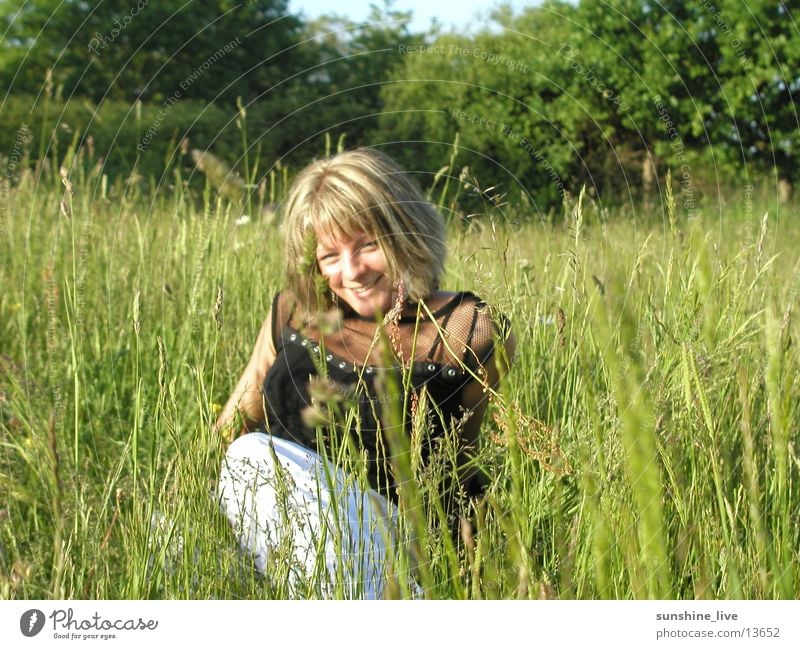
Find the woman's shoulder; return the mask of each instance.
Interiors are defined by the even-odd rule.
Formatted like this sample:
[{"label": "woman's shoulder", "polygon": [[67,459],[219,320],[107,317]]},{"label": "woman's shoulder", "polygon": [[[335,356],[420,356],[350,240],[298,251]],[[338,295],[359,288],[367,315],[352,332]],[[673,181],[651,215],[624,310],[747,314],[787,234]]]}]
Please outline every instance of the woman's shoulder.
[{"label": "woman's shoulder", "polygon": [[457,328],[466,329],[466,336],[471,341],[481,340],[486,345],[495,335],[505,340],[510,330],[510,321],[508,317],[493,305],[471,291],[443,292],[438,297],[443,301],[439,313],[443,315],[446,321]]},{"label": "woman's shoulder", "polygon": [[426,306],[435,313],[454,309],[458,307],[476,307],[485,304],[480,297],[469,291],[450,291],[436,290],[423,300]]},{"label": "woman's shoulder", "polygon": [[471,291],[436,291],[425,301],[432,312],[438,316],[461,317],[469,317],[475,319],[481,318],[502,317],[483,298]]},{"label": "woman's shoulder", "polygon": [[463,295],[465,293],[450,291],[440,291],[436,290],[425,301],[431,310],[437,311],[444,307],[455,304],[456,299]]},{"label": "woman's shoulder", "polygon": [[423,301],[440,326],[440,333],[447,342],[445,356],[454,354],[473,371],[485,363],[492,354],[496,339],[505,340],[509,334],[510,326],[508,319],[481,297],[471,291],[437,291]]},{"label": "woman's shoulder", "polygon": [[296,299],[294,293],[291,289],[284,287],[278,290],[274,295],[273,300],[273,304],[278,304],[283,305],[293,303],[297,300]]},{"label": "woman's shoulder", "polygon": [[296,310],[296,299],[293,292],[289,289],[283,288],[277,291],[272,299],[271,312],[271,329],[274,338],[278,339],[283,328],[287,326],[291,323]]}]

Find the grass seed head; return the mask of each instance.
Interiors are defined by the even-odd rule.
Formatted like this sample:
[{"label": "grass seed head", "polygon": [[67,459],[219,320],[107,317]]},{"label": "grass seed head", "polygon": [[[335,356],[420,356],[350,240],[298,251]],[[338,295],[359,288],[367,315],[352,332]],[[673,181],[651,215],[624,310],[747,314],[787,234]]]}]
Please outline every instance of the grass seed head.
[{"label": "grass seed head", "polygon": [[343,388],[328,377],[315,376],[310,378],[309,383],[309,394],[317,403],[328,405],[342,402],[344,399],[344,392]]},{"label": "grass seed head", "polygon": [[140,318],[141,314],[140,303],[140,291],[137,290],[134,295],[132,320],[134,332],[138,336],[140,332],[141,328],[141,322]]},{"label": "grass seed head", "polygon": [[213,317],[216,325],[217,331],[221,329],[223,321],[222,316],[222,312],[224,297],[224,293],[222,287],[218,285],[216,300],[212,311]]},{"label": "grass seed head", "polygon": [[344,326],[344,315],[341,309],[334,307],[328,310],[311,317],[309,321],[309,325],[319,330],[322,335],[330,335],[342,330]]},{"label": "grass seed head", "polygon": [[317,404],[312,404],[314,405],[304,408],[301,412],[301,417],[305,425],[310,428],[322,427],[328,423],[328,415],[321,405]]}]

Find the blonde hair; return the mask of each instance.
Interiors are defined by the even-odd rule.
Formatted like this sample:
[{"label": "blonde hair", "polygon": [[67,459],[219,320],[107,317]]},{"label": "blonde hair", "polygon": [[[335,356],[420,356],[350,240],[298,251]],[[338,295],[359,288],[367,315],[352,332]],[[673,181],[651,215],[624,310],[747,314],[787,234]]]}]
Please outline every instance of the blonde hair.
[{"label": "blonde hair", "polygon": [[415,302],[427,297],[438,287],[443,268],[446,249],[444,221],[439,211],[425,198],[417,184],[387,155],[373,149],[361,148],[310,163],[295,179],[288,193],[284,207],[285,253],[286,286],[293,292],[299,308],[307,314],[330,308],[333,304],[328,290],[321,290],[324,280],[318,268],[316,257],[317,234],[350,236],[361,231],[377,240],[386,258],[388,275],[396,282],[402,279],[409,299]]}]

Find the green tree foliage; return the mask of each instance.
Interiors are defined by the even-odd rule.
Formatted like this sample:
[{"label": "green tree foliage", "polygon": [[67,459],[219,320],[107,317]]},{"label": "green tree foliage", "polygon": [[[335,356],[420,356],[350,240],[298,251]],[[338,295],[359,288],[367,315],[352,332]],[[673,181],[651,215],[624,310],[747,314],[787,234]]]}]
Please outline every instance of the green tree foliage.
[{"label": "green tree foliage", "polygon": [[[189,137],[192,147],[209,147],[235,167],[261,160],[288,159],[297,165],[320,153],[325,135],[346,136],[347,145],[367,144],[364,133],[373,128],[382,107],[380,91],[402,59],[397,54],[398,44],[421,43],[423,36],[409,33],[410,13],[394,11],[390,0],[374,6],[367,21],[359,25],[345,18],[328,16],[306,25],[298,17],[285,14],[287,1],[189,3],[109,0],[99,3],[44,1],[33,6],[0,1],[0,18],[6,27],[5,48],[0,56],[0,76],[15,94],[5,102],[1,116],[12,134],[27,110],[34,125],[36,154],[63,156],[69,144],[62,131],[44,131],[62,123],[78,134],[77,143],[92,135],[97,149],[104,151],[108,172],[131,173],[138,150],[140,174],[157,176],[183,137]],[[246,110],[246,119],[240,120],[239,104]]]},{"label": "green tree foliage", "polygon": [[[595,145],[587,153],[587,170],[606,193],[628,192],[647,182],[657,172],[664,173],[667,167],[686,168],[692,152],[709,147],[708,121],[723,110],[715,72],[720,57],[713,36],[702,27],[702,6],[678,1],[607,0],[599,3],[580,3],[576,13],[577,29],[573,32],[568,71],[572,73],[576,100],[582,102],[592,122],[578,140]],[[578,179],[587,182],[588,173]]]},{"label": "green tree foliage", "polygon": [[382,5],[372,4],[369,16],[363,23],[357,23],[343,16],[333,14],[323,16],[309,23],[304,30],[304,46],[313,49],[317,62],[309,72],[308,82],[304,87],[305,105],[302,110],[304,122],[315,125],[317,133],[328,132],[336,138],[344,136],[348,146],[367,144],[366,133],[375,129],[379,116],[384,108],[381,90],[396,74],[403,62],[402,56],[398,56],[398,47],[423,43],[424,35],[412,33],[409,28],[411,12],[395,11],[392,1],[384,0]]},{"label": "green tree foliage", "polygon": [[307,66],[304,51],[298,47],[301,24],[297,17],[287,14],[287,0],[253,0],[246,2],[223,0],[185,2],[181,0],[105,0],[99,3],[80,0],[43,0],[33,3],[7,0],[0,4],[0,24],[5,35],[0,63],[0,75],[5,85],[16,92],[39,93],[48,69],[52,69],[56,83],[63,84],[64,97],[79,95],[95,100],[140,98],[158,103],[180,91],[182,98],[234,102],[237,96],[251,99]]},{"label": "green tree foliage", "polygon": [[594,61],[600,76],[619,86],[629,107],[620,123],[611,122],[618,153],[640,160],[650,151],[657,159],[660,170],[704,167],[726,172],[761,174],[775,166],[782,177],[793,181],[797,176],[793,159],[800,124],[793,94],[800,86],[797,69],[800,50],[787,8],[782,2],[726,0],[704,0],[693,4],[678,0],[607,0],[597,3],[581,2],[577,18],[585,28],[577,33],[579,48],[588,61]]},{"label": "green tree foliage", "polygon": [[684,203],[691,210],[698,186],[728,182],[738,175],[762,175],[776,166],[780,177],[793,181],[797,175],[794,159],[800,128],[794,96],[800,85],[796,70],[800,52],[794,24],[785,3],[768,2],[655,0],[605,0],[575,4],[549,0],[516,16],[507,8],[492,15],[501,29],[479,33],[475,37],[440,36],[429,50],[408,55],[398,77],[384,91],[387,114],[375,137],[421,141],[409,150],[408,158],[444,159],[448,144],[458,133],[462,159],[485,184],[499,183],[550,204],[559,199],[560,184],[573,193],[585,184],[603,196],[625,197],[653,184],[654,178],[671,168],[689,197]]},{"label": "green tree foliage", "polygon": [[[547,210],[586,185],[592,195],[626,201],[650,194],[669,169],[685,193],[681,205],[693,210],[695,194],[734,179],[776,177],[787,183],[796,183],[800,125],[794,94],[800,89],[797,25],[786,3],[767,0],[582,0],[549,0],[516,14],[507,6],[495,9],[487,28],[474,34],[443,33],[435,27],[425,35],[410,31],[410,13],[396,10],[391,0],[375,6],[363,25],[333,14],[308,23],[286,13],[287,0],[185,2],[52,0],[0,0],[0,28],[4,32],[0,77],[17,102],[28,101],[43,125],[62,109],[37,106],[44,95],[90,107],[66,110],[72,129],[94,135],[107,129],[112,147],[118,126],[128,135],[119,142],[143,144],[146,167],[155,171],[183,135],[196,135],[193,145],[213,148],[235,168],[258,158],[299,164],[320,153],[324,140],[352,145],[382,145],[407,167],[429,173],[427,185],[444,165],[473,185],[510,191]],[[117,101],[113,112],[121,124],[91,124],[104,101]],[[8,97],[0,114],[10,141],[21,119],[9,120]],[[37,155],[47,150],[46,139],[37,133]],[[246,110],[246,120],[239,119],[238,96]],[[458,139],[457,155],[450,168],[454,140]],[[137,123],[127,124],[133,113],[142,116]]]},{"label": "green tree foliage", "polygon": [[[558,105],[565,102],[564,75],[555,51],[569,33],[569,18],[576,10],[567,2],[548,2],[543,6],[525,14],[523,23],[502,11],[493,16],[504,28],[503,32],[485,31],[472,38],[453,35],[440,36],[429,48],[406,52],[404,66],[395,81],[384,90],[386,112],[381,121],[380,139],[409,139],[403,158],[408,165],[413,159],[446,162],[456,134],[462,149],[459,160],[483,188],[502,182],[505,190],[535,191],[535,200],[558,201],[566,171],[577,168],[570,115],[562,113]],[[425,165],[435,170],[436,165],[428,161]]]},{"label": "green tree foliage", "polygon": [[762,0],[751,0],[746,3],[730,0],[718,0],[718,14],[712,15],[721,54],[720,74],[723,81],[721,90],[732,108],[735,118],[729,121],[730,126],[715,133],[715,141],[724,145],[717,148],[739,166],[752,163],[755,174],[775,168],[780,179],[795,183],[800,179],[797,158],[800,141],[800,123],[797,101],[800,84],[800,43],[796,17],[790,15],[787,3]]}]

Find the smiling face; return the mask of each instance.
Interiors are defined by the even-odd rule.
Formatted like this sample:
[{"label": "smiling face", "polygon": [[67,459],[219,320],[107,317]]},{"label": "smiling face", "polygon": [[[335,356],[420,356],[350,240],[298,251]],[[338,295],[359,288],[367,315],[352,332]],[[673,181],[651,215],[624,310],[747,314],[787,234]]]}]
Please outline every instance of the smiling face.
[{"label": "smiling face", "polygon": [[357,232],[351,235],[340,233],[334,235],[317,233],[317,245],[316,256],[319,270],[328,281],[330,288],[339,299],[343,300],[358,314],[365,317],[375,316],[379,312],[385,314],[391,309],[396,298],[394,283],[388,274],[386,258],[383,251],[376,238],[363,232]]},{"label": "smiling face", "polygon": [[[313,162],[300,173],[293,183],[284,205],[285,246],[284,267],[287,288],[294,293],[298,310],[309,318],[332,307],[333,303],[328,291],[318,292],[320,275],[328,279],[334,298],[341,298],[358,313],[371,317],[381,310],[388,314],[395,303],[391,299],[395,282],[402,278],[403,298],[416,302],[429,296],[438,286],[446,255],[444,221],[440,213],[426,198],[415,181],[384,153],[371,149],[358,149]],[[379,245],[360,247],[368,242],[364,238],[377,239]],[[368,280],[376,280],[374,288]]]}]

